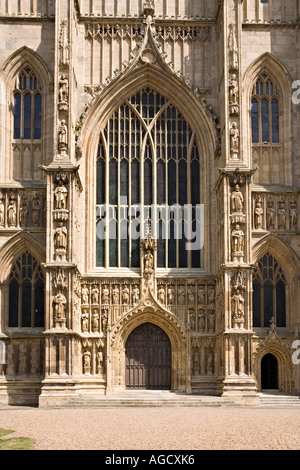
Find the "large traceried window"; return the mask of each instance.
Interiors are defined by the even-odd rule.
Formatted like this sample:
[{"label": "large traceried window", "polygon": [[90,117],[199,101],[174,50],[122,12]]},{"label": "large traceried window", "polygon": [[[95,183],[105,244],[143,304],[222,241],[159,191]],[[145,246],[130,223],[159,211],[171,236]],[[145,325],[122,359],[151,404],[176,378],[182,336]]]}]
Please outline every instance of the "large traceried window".
[{"label": "large traceried window", "polygon": [[35,328],[44,326],[44,276],[41,267],[34,257],[27,251],[19,257],[13,266],[10,274],[9,283],[9,316],[8,327],[19,327]]},{"label": "large traceried window", "polygon": [[41,86],[38,79],[33,71],[28,66],[21,71],[16,79],[16,83],[13,95],[13,141],[14,163],[14,179],[27,179],[31,180],[35,179],[35,173],[37,173],[37,163],[41,162],[42,116],[42,99]]},{"label": "large traceried window", "polygon": [[258,171],[254,178],[255,182],[260,183],[279,183],[282,176],[280,173],[280,161],[282,157],[280,121],[280,94],[279,89],[275,82],[266,73],[262,73],[256,81],[253,87],[251,98],[251,120],[252,142],[252,153],[253,165],[258,167]]},{"label": "large traceried window", "polygon": [[281,268],[275,259],[270,254],[266,254],[259,262],[253,276],[253,327],[270,327],[271,321],[273,319],[277,327],[286,327],[286,283],[284,275]]},{"label": "large traceried window", "polygon": [[[195,232],[196,216],[196,206],[200,204],[200,156],[195,133],[171,101],[148,87],[135,94],[115,111],[100,136],[97,164],[97,224],[101,219],[101,208],[106,204],[111,206],[110,222],[105,239],[97,237],[96,254],[96,267],[121,267],[138,268],[140,264],[140,240],[133,234],[134,219],[139,217],[143,221],[145,217],[151,217],[154,206],[157,210],[157,266],[163,268],[200,268],[200,250],[186,251],[186,233],[183,220],[178,220],[171,210],[166,220],[166,214],[159,208],[190,205],[193,231]],[[144,214],[138,213],[140,207],[144,207]],[[177,236],[180,231],[179,224],[182,236]]]}]

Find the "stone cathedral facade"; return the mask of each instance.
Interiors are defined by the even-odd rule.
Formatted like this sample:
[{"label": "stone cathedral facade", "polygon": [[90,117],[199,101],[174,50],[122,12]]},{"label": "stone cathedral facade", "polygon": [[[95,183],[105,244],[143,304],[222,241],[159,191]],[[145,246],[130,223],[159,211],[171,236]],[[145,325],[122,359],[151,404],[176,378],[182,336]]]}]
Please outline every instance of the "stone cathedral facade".
[{"label": "stone cathedral facade", "polygon": [[179,392],[256,400],[262,390],[273,389],[283,393],[300,393],[299,366],[293,358],[293,344],[299,338],[300,310],[299,132],[300,116],[296,80],[300,80],[299,3],[295,0],[0,0],[0,402],[12,404],[64,405],[79,397],[93,397],[127,390],[168,389]]}]

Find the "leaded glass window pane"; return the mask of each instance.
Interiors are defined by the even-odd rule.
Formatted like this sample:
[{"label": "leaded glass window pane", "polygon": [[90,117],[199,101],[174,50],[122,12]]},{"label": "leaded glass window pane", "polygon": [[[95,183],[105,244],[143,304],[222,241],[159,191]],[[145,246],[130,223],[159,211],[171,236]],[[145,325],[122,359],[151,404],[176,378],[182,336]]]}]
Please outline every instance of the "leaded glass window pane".
[{"label": "leaded glass window pane", "polygon": [[[97,240],[96,251],[96,263],[98,267],[140,267],[140,240],[133,236],[133,226],[140,232],[139,222],[143,222],[150,215],[152,205],[165,206],[192,204],[193,208],[200,203],[200,156],[196,138],[187,121],[170,101],[152,89],[146,88],[136,93],[116,110],[108,121],[100,136],[97,160],[97,209],[106,204],[110,204],[114,210],[109,213],[109,226],[108,235],[101,242]],[[186,250],[186,238],[176,238],[175,221],[165,210],[156,220],[159,237],[157,241],[158,257],[157,262],[159,267],[185,268],[200,267],[200,250],[189,255]],[[145,213],[141,214],[135,208],[143,202]],[[128,214],[120,216],[123,205]],[[128,239],[123,238],[123,232],[128,230]],[[116,234],[115,239],[111,235],[114,230]],[[180,231],[184,233],[182,226]]]}]

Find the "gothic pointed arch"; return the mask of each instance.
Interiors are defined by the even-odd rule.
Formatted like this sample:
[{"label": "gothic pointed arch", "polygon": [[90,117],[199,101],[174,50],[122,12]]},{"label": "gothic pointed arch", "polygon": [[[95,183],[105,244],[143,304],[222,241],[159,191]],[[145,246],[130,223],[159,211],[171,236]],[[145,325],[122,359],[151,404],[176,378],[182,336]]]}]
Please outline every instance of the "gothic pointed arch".
[{"label": "gothic pointed arch", "polygon": [[[267,324],[264,325],[269,327],[274,312],[273,309],[275,304],[279,302],[279,310],[284,313],[285,321],[283,326],[290,328],[294,328],[299,322],[298,308],[299,298],[299,282],[300,262],[294,251],[277,236],[273,234],[269,234],[264,237],[253,247],[252,256],[252,261],[256,266],[254,274],[254,282],[256,282],[257,296],[257,305],[252,307],[263,314],[263,296],[264,296],[270,311],[267,315]],[[265,280],[267,283],[267,291],[259,293],[259,284],[261,289]],[[270,263],[267,259],[274,260]],[[273,291],[273,299],[270,297]],[[259,297],[261,300],[259,306]],[[273,277],[271,280],[270,273]],[[268,299],[268,291],[269,293],[269,302]],[[277,288],[277,280],[279,284]]]},{"label": "gothic pointed arch", "polygon": [[23,252],[27,251],[31,253],[35,257],[39,263],[43,263],[46,257],[45,250],[42,244],[33,236],[25,232],[19,232],[8,240],[3,246],[0,251],[0,263],[1,265],[0,282],[4,283],[8,279],[12,265],[17,258],[21,256]]},{"label": "gothic pointed arch", "polygon": [[247,154],[253,159],[248,163],[257,170],[254,176],[254,182],[261,184],[291,184],[291,162],[286,158],[290,151],[291,109],[292,79],[289,73],[283,64],[273,55],[267,52],[256,59],[247,69],[243,78],[244,91],[243,96],[243,119],[245,123],[246,148]]},{"label": "gothic pointed arch", "polygon": [[[186,121],[193,137],[188,144],[188,152],[193,153],[192,144],[196,140],[200,157],[201,175],[201,180],[198,186],[207,199],[207,208],[212,204],[210,190],[213,186],[213,175],[216,132],[212,119],[207,110],[188,87],[184,87],[164,70],[153,65],[145,64],[129,72],[121,79],[116,80],[114,84],[106,89],[96,98],[86,114],[81,130],[82,155],[85,161],[82,178],[87,182],[96,180],[96,170],[97,152],[99,152],[99,137],[104,130],[107,123],[118,109],[122,108],[125,101],[130,102],[132,97],[143,90],[153,90],[154,94],[159,95],[167,102],[171,104],[178,116],[182,116]],[[150,124],[146,132],[147,138],[144,143],[149,151],[149,160],[153,151],[153,129]],[[90,217],[87,221],[87,230],[90,246],[95,246],[94,221]],[[91,192],[88,196],[89,208],[87,213],[93,213],[96,195]],[[86,261],[90,269],[94,265],[95,253],[90,249],[90,259]],[[128,113],[135,113],[133,106],[129,103]],[[209,262],[203,255],[203,264]],[[103,160],[105,159],[105,151],[102,152]],[[188,117],[186,110],[189,110]]]},{"label": "gothic pointed arch", "polygon": [[50,121],[53,106],[51,92],[53,88],[53,78],[47,66],[41,57],[34,51],[26,46],[24,46],[12,54],[5,62],[0,73],[7,99],[5,105],[5,118],[3,124],[5,128],[5,138],[2,144],[3,153],[9,156],[3,163],[0,176],[7,179],[13,179],[18,181],[31,180],[42,181],[43,175],[37,166],[46,162],[47,149],[50,143],[51,126]]}]

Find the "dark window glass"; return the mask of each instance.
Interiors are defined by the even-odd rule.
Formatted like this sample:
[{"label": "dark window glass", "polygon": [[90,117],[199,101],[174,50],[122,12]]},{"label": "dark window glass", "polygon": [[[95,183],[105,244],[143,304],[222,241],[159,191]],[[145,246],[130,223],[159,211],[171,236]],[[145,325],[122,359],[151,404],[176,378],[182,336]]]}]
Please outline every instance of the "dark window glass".
[{"label": "dark window glass", "polygon": [[34,139],[41,139],[41,115],[42,111],[41,107],[42,105],[41,96],[40,94],[36,94],[35,97],[35,101],[34,120]]},{"label": "dark window glass", "polygon": [[284,282],[281,280],[277,283],[276,288],[276,323],[278,327],[286,327],[286,297],[285,286]]},{"label": "dark window glass", "polygon": [[21,95],[18,93],[17,92],[14,96],[14,139],[20,139],[21,135],[20,130],[21,122],[20,124],[21,108]]},{"label": "dark window glass", "polygon": [[258,111],[258,103],[257,99],[253,98],[252,101],[251,115],[252,119],[252,142],[256,143],[259,142],[259,130]]},{"label": "dark window glass", "polygon": [[254,281],[253,284],[253,326],[256,327],[260,327],[261,325],[261,302],[260,295],[261,289],[260,284],[256,281]]},{"label": "dark window glass", "polygon": [[10,282],[9,289],[9,327],[18,327],[18,323],[19,301],[19,283],[15,279]]},{"label": "dark window glass", "polygon": [[32,294],[32,286],[31,281],[27,279],[23,281],[22,286],[22,327],[31,327],[31,322]]},{"label": "dark window glass", "polygon": [[24,139],[31,139],[31,110],[32,98],[31,96],[28,92],[25,96],[24,101]]},{"label": "dark window glass", "polygon": [[44,327],[44,301],[45,303],[44,294],[44,283],[41,279],[36,282],[35,287],[35,309],[34,316],[35,322],[34,326],[37,327]]},{"label": "dark window glass", "polygon": [[277,99],[273,99],[272,102],[272,140],[274,143],[278,143],[279,141],[279,110],[278,101]]},{"label": "dark window glass", "polygon": [[261,111],[262,131],[262,141],[265,142],[269,142],[269,104],[267,100],[265,99],[263,99],[261,103]]}]

